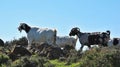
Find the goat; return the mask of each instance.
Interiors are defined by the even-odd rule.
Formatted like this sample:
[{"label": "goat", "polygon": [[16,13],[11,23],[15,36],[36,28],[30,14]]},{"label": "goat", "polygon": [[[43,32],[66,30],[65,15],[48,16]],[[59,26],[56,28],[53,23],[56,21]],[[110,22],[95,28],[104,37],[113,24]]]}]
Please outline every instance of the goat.
[{"label": "goat", "polygon": [[107,44],[109,46],[120,46],[120,38],[112,38],[114,39],[110,39]]},{"label": "goat", "polygon": [[75,37],[65,36],[57,36],[56,39],[56,45],[59,47],[63,48],[67,45],[69,45],[75,48],[78,37],[74,38]]},{"label": "goat", "polygon": [[84,45],[87,45],[90,49],[91,47],[91,45],[95,45],[98,44],[96,45],[102,44],[102,46],[107,46],[107,43],[110,38],[110,31],[109,30],[105,32],[101,32],[103,33],[99,32],[87,33],[80,32],[80,29],[77,27],[73,28],[72,28],[69,34],[69,36],[73,36],[77,35],[81,44],[80,51],[82,51],[82,47],[83,49]]},{"label": "goat", "polygon": [[28,44],[28,48],[29,50],[32,45],[32,43],[40,43],[41,44],[43,42],[53,45],[55,45],[56,39],[56,31],[57,33],[56,29],[40,28],[36,27],[31,27],[25,23],[20,23],[19,27],[18,28],[19,31],[21,32],[23,29],[27,34]]}]

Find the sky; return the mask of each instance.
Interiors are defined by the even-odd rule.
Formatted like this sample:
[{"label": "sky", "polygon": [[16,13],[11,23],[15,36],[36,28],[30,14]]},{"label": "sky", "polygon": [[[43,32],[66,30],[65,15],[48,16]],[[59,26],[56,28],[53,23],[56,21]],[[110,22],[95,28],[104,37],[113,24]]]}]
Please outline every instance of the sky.
[{"label": "sky", "polygon": [[[73,27],[79,27],[82,33],[83,32],[100,32],[108,30],[112,31],[111,32],[111,38],[116,37],[120,37],[120,0],[0,0],[0,38],[4,40],[5,41],[12,41],[10,40],[21,38],[22,36],[26,36],[26,33],[23,31],[21,34],[17,29],[17,28],[21,22],[24,22],[31,26],[43,27],[52,28],[56,28],[57,30],[57,35],[60,36],[68,36],[70,31]],[[78,48],[80,45],[78,42],[77,44]]]}]

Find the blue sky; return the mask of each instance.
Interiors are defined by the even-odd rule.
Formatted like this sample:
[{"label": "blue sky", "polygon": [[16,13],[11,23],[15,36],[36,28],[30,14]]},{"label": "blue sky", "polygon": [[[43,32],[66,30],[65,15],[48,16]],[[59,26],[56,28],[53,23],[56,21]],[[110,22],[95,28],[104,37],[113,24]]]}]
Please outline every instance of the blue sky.
[{"label": "blue sky", "polygon": [[76,27],[76,26],[80,28],[82,32],[88,32],[99,31],[103,31],[110,30],[111,32],[111,37],[120,37],[120,24],[119,26],[120,20],[120,0],[1,0],[0,3],[0,38],[4,40],[4,41],[8,41],[19,38],[23,36],[27,36],[25,32],[20,33],[17,29],[18,26],[20,22],[25,22],[32,26],[46,27],[51,28],[56,28],[58,31],[58,35],[64,36],[69,34],[71,28]]}]

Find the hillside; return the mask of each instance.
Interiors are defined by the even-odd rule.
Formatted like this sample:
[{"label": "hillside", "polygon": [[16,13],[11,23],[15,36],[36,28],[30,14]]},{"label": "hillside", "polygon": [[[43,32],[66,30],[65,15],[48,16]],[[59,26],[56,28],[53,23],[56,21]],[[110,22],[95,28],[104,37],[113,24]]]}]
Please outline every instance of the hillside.
[{"label": "hillside", "polygon": [[[0,47],[0,67],[120,67],[120,47],[115,46],[113,47],[105,47],[99,48],[93,47],[92,49],[88,50],[83,53],[77,53],[79,52],[73,49],[69,49],[71,50],[65,52],[65,56],[64,54],[63,56],[58,58],[56,54],[57,54],[59,53],[54,53],[54,52],[51,54],[49,52],[49,55],[51,55],[53,54],[52,58],[48,56],[48,53],[46,57],[46,55],[40,55],[39,52],[34,51],[30,51],[30,55],[25,49],[24,51],[22,48],[23,52],[16,52],[15,54],[14,50],[15,52],[15,45],[16,45],[20,44],[18,45],[26,46],[27,44],[27,39],[24,37],[21,38],[17,40],[18,39],[16,39],[12,41],[6,42],[5,45]],[[20,51],[20,50],[18,47],[16,51]],[[24,53],[28,53],[27,55],[24,55]],[[16,54],[16,53],[21,53],[17,55]],[[56,48],[55,50],[57,51]],[[45,53],[44,51],[43,53]],[[11,55],[12,53],[12,57]]]}]

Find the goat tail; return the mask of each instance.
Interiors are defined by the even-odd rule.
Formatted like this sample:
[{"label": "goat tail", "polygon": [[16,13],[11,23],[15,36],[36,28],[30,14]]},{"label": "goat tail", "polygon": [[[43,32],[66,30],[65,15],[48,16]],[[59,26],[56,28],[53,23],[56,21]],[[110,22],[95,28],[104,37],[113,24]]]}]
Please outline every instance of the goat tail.
[{"label": "goat tail", "polygon": [[108,33],[109,36],[111,32],[110,31],[110,30],[105,31]]}]

